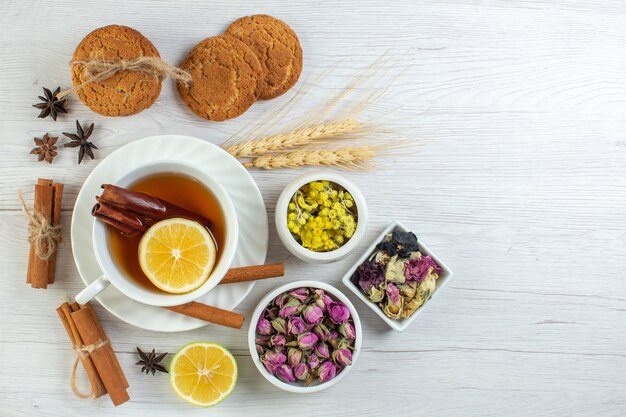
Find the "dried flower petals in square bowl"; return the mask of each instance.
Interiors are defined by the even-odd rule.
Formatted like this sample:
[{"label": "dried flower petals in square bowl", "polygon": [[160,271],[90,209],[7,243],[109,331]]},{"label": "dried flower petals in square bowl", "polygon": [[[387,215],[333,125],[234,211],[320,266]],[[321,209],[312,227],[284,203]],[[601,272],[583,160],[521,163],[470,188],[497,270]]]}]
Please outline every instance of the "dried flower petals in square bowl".
[{"label": "dried flower petals in square bowl", "polygon": [[312,393],[331,387],[345,377],[356,361],[359,353],[362,339],[361,324],[356,310],[348,298],[337,289],[327,284],[316,281],[295,281],[277,288],[266,295],[260,302],[252,315],[248,336],[249,347],[252,359],[261,374],[276,387],[295,393]]},{"label": "dried flower petals in square bowl", "polygon": [[394,330],[403,331],[410,325],[453,276],[453,272],[421,242],[418,243],[417,237],[399,221],[395,221],[387,227],[343,277],[342,282],[351,290]]}]

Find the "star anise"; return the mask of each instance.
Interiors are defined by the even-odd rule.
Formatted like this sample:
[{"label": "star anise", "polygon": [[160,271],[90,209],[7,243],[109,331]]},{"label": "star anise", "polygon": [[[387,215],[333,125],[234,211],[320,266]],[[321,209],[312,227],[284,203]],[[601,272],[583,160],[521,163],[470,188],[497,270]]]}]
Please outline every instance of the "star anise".
[{"label": "star anise", "polygon": [[32,106],[41,110],[38,118],[46,118],[49,114],[55,122],[56,121],[58,113],[67,113],[67,111],[64,107],[66,100],[64,99],[58,99],[57,96],[60,91],[60,87],[57,87],[53,94],[48,88],[43,87],[44,96],[37,96],[43,102],[36,104]]},{"label": "star anise", "polygon": [[54,158],[57,154],[57,147],[55,145],[59,137],[51,137],[47,132],[42,138],[35,137],[34,140],[36,147],[31,150],[30,154],[38,155],[38,161],[46,161],[51,164]]},{"label": "star anise", "polygon": [[142,365],[141,373],[142,372],[149,374],[151,371],[153,375],[158,371],[168,373],[167,369],[158,363],[167,355],[168,352],[156,355],[154,348],[151,353],[147,354],[142,351],[138,346],[137,351],[141,359],[136,365]]},{"label": "star anise", "polygon": [[92,159],[96,158],[95,157],[92,149],[98,149],[96,145],[87,140],[93,132],[94,126],[93,122],[85,131],[76,119],[76,124],[77,134],[67,133],[69,132],[63,132],[63,136],[64,135],[72,140],[68,143],[64,143],[64,147],[79,147],[78,158],[78,164],[82,164],[81,163],[84,157],[85,153]]}]

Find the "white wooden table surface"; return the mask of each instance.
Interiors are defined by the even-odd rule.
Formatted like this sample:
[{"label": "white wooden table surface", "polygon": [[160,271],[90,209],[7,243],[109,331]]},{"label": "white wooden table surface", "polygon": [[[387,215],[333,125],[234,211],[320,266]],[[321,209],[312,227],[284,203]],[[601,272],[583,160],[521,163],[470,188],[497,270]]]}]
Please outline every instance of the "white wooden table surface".
[{"label": "white wooden table surface", "polygon": [[[148,416],[193,415],[253,416],[260,415],[614,416],[626,414],[626,221],[626,2],[611,0],[531,0],[485,1],[471,0],[286,2],[204,1],[131,1],[95,2],[64,0],[49,2],[3,0],[0,5],[0,269],[0,416]],[[368,242],[394,218],[407,223],[457,274],[438,300],[403,335],[392,331],[353,296],[365,329],[363,352],[350,375],[333,389],[310,396],[289,395],[269,385],[252,365],[244,332],[211,326],[175,335],[138,330],[114,318],[98,305],[97,310],[131,384],[131,401],[115,409],[107,398],[92,402],[75,398],[68,385],[73,352],[53,309],[84,286],[72,261],[69,240],[69,221],[75,198],[85,177],[104,157],[131,139],[162,133],[183,133],[219,143],[243,126],[284,104],[280,99],[256,105],[241,118],[220,124],[201,121],[185,109],[168,80],[155,106],[132,118],[103,118],[76,101],[59,121],[39,120],[32,106],[43,87],[67,86],[70,80],[67,64],[78,41],[93,28],[115,23],[133,26],[150,38],[166,59],[177,63],[199,39],[220,33],[235,17],[264,12],[286,20],[298,34],[305,52],[304,79],[311,80],[333,66],[335,70],[311,87],[313,97],[302,104],[304,110],[313,108],[390,48],[408,66],[394,93],[368,109],[370,117],[390,116],[394,127],[408,128],[424,145],[413,154],[386,160],[387,169],[349,175],[362,189],[371,207]],[[165,376],[145,376],[135,366],[135,346],[173,352],[189,341],[218,341],[233,351],[241,368],[237,389],[227,401],[209,411],[190,407],[173,394]],[[36,177],[48,177],[67,184],[63,210],[64,241],[60,253],[57,283],[44,292],[32,289],[24,283],[27,256],[26,225],[16,197],[20,189],[30,202]],[[332,265],[315,268],[289,256],[273,230],[274,203],[283,186],[302,171],[252,172],[265,200],[270,220],[269,261],[285,261],[289,280],[314,277],[342,288],[339,278],[359,254]],[[74,119],[96,123],[97,160],[76,165],[74,152],[66,150],[49,167],[29,155],[33,136],[73,129]],[[279,281],[259,283],[236,311],[249,315],[259,299]]]}]

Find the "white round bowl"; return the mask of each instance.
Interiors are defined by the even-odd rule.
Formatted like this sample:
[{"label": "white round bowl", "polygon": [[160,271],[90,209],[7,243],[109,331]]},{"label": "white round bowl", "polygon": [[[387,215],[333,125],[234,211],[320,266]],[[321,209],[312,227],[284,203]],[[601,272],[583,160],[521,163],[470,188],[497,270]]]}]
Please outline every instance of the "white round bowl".
[{"label": "white round bowl", "polygon": [[[317,171],[312,173],[305,174],[295,179],[284,188],[277,201],[275,212],[275,225],[279,238],[288,251],[300,259],[310,263],[322,264],[337,261],[345,257],[362,241],[366,233],[368,218],[368,211],[364,197],[358,188],[350,181],[342,176],[330,171]],[[328,180],[341,186],[353,196],[357,211],[357,226],[354,234],[345,244],[335,250],[324,252],[316,252],[305,248],[299,244],[288,228],[287,221],[288,206],[294,194],[303,186],[313,181],[320,181]]]},{"label": "white round bowl", "polygon": [[[301,280],[288,283],[277,288],[271,291],[259,302],[252,315],[248,331],[248,341],[250,353],[253,361],[260,373],[271,383],[275,386],[283,390],[294,393],[311,393],[318,392],[331,387],[343,379],[354,366],[361,350],[362,338],[362,329],[360,320],[357,312],[354,306],[346,296],[333,286],[318,281],[308,280]],[[272,300],[280,294],[301,287],[309,287],[322,289],[334,299],[343,303],[348,307],[354,324],[356,334],[352,356],[352,361],[351,365],[344,368],[341,371],[335,378],[325,382],[320,382],[316,379],[310,386],[305,386],[300,383],[287,383],[282,381],[268,371],[261,362],[259,355],[256,349],[256,329],[258,321],[263,311]]]}]

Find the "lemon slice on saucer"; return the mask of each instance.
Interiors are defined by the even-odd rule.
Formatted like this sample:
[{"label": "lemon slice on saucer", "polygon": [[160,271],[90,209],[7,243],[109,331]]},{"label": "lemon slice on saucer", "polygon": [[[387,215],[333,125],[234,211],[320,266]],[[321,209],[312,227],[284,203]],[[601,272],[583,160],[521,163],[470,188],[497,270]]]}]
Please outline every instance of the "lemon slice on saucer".
[{"label": "lemon slice on saucer", "polygon": [[177,395],[184,400],[194,405],[208,407],[218,404],[230,395],[236,385],[238,374],[238,370],[236,360],[230,352],[219,344],[204,342],[196,342],[185,345],[179,350],[171,361],[169,370],[171,386]]},{"label": "lemon slice on saucer", "polygon": [[212,237],[205,227],[194,221],[182,218],[172,218],[155,223],[143,236],[139,245],[139,263],[144,273],[157,288],[169,293],[185,293],[195,290],[205,282],[213,269],[216,259],[216,247]]}]

